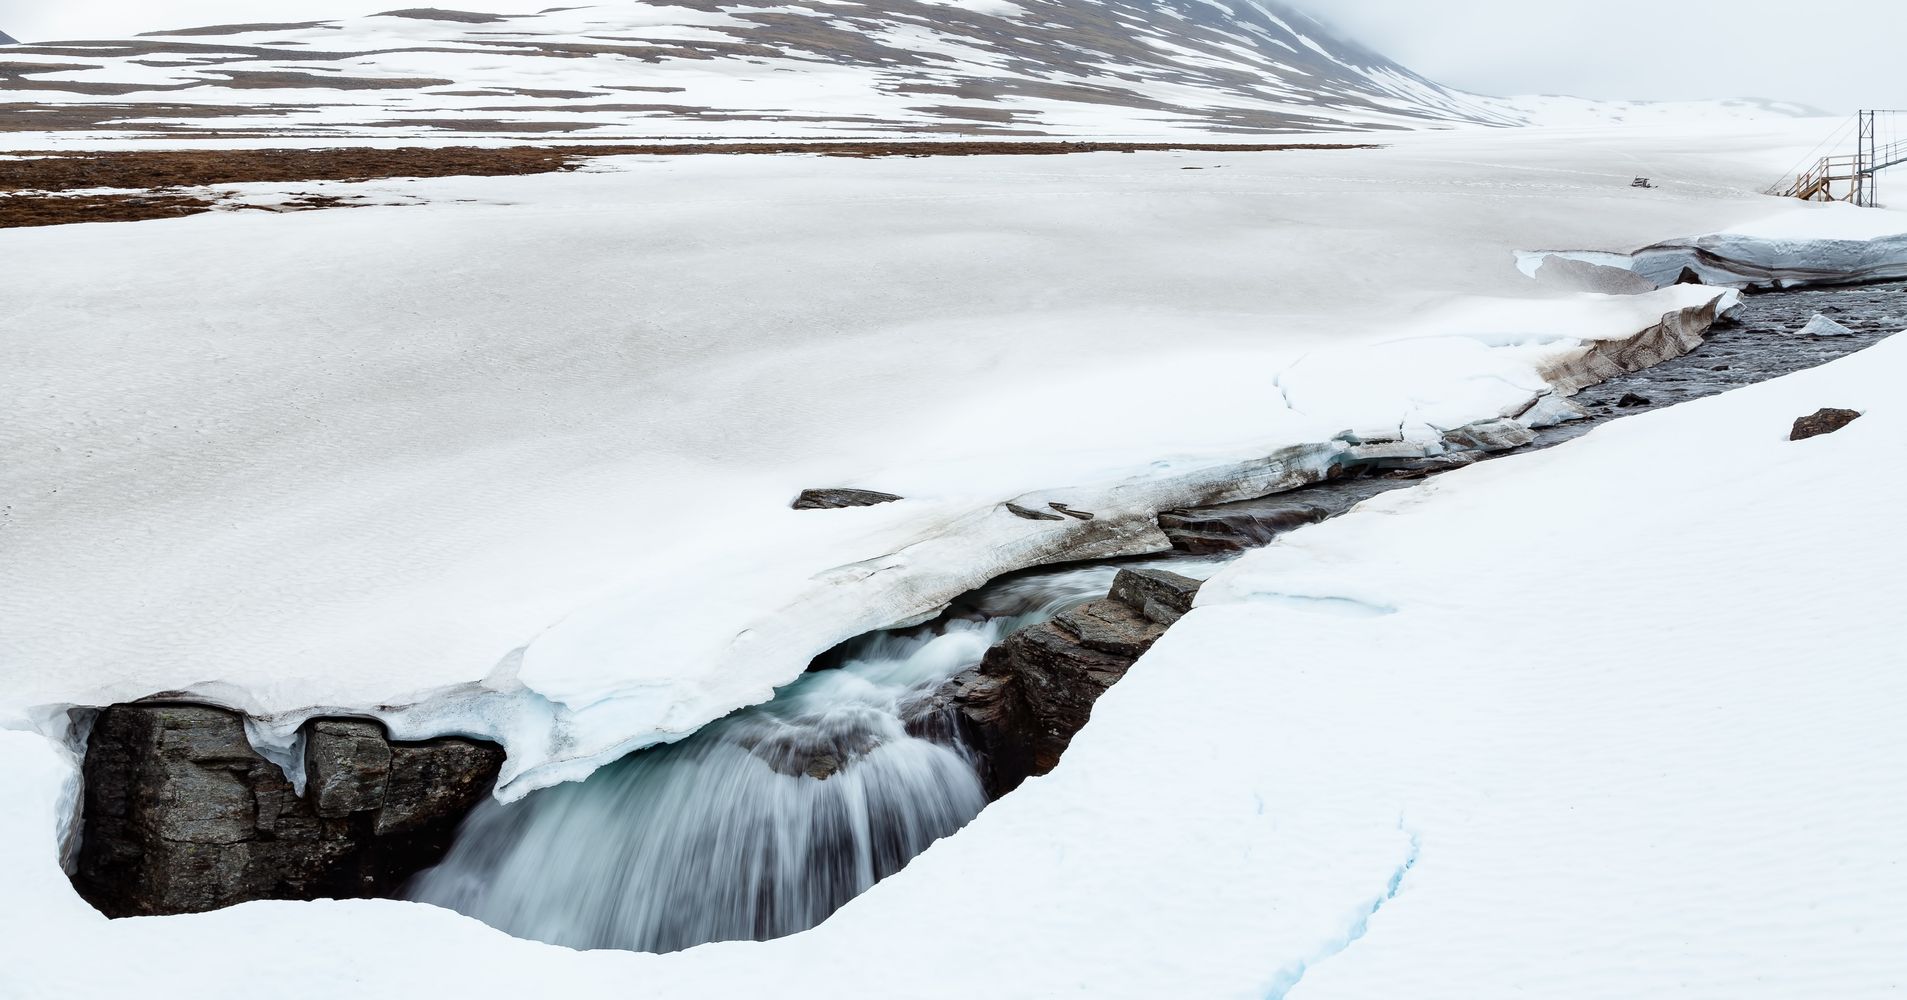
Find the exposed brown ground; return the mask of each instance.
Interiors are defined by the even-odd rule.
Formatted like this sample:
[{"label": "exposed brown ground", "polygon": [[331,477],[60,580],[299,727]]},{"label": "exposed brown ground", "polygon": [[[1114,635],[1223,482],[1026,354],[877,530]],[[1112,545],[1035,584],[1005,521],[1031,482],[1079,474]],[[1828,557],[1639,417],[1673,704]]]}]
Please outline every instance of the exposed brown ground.
[{"label": "exposed brown ground", "polygon": [[[25,159],[0,158],[0,228],[100,221],[129,221],[194,214],[213,209],[215,201],[180,189],[251,182],[356,181],[399,177],[502,176],[573,170],[588,158],[623,155],[804,154],[862,158],[901,156],[1045,155],[1092,152],[1181,151],[1240,152],[1369,149],[1375,146],[1338,144],[1197,144],[1004,141],[860,141],[839,143],[783,142],[586,145],[493,148],[464,147],[375,149],[371,148],[228,150],[52,151],[22,153]],[[78,196],[59,193],[101,188],[124,189],[138,193]],[[309,207],[326,207],[326,199],[313,199]]]}]

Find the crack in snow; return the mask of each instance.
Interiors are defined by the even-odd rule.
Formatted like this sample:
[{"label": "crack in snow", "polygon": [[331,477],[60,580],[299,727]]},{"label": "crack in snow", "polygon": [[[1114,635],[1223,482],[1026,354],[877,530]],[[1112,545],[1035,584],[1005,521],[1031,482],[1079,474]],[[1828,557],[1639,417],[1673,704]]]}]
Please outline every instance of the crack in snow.
[{"label": "crack in snow", "polygon": [[1397,614],[1399,609],[1393,605],[1346,596],[1326,596],[1270,592],[1256,592],[1251,595],[1253,600],[1286,604],[1302,611],[1351,617],[1381,617]]},{"label": "crack in snow", "polygon": [[1284,1000],[1293,988],[1299,984],[1311,968],[1342,953],[1368,933],[1371,919],[1399,894],[1404,880],[1420,860],[1422,849],[1422,838],[1418,832],[1409,830],[1400,818],[1398,829],[1408,837],[1409,850],[1398,866],[1391,873],[1383,892],[1359,910],[1340,937],[1328,943],[1312,957],[1295,961],[1280,969],[1266,995],[1266,1000]]}]

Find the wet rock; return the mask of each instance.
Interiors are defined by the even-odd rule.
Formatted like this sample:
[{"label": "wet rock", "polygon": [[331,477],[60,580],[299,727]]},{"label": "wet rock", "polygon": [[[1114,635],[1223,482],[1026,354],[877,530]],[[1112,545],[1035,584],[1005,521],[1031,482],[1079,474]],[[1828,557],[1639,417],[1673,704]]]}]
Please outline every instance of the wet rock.
[{"label": "wet rock", "polygon": [[1479,453],[1472,451],[1451,451],[1440,454],[1398,459],[1389,459],[1363,464],[1355,468],[1359,473],[1370,475],[1392,475],[1416,478],[1443,473],[1475,464],[1479,458]]},{"label": "wet rock", "polygon": [[883,745],[880,736],[873,731],[846,729],[824,735],[791,728],[782,734],[741,743],[778,773],[793,777],[805,777],[826,780]]},{"label": "wet rock", "polygon": [[384,801],[376,813],[373,832],[380,837],[406,834],[453,832],[444,830],[445,817],[462,817],[492,790],[503,761],[502,749],[491,743],[458,738],[444,738],[423,743],[391,743],[391,762]]},{"label": "wet rock", "polygon": [[1815,413],[1798,419],[1795,423],[1791,432],[1790,441],[1798,441],[1833,433],[1843,429],[1862,416],[1859,411],[1835,408],[1823,408]]},{"label": "wet rock", "polygon": [[957,676],[909,712],[909,730],[920,736],[956,740],[976,755],[989,796],[996,799],[1017,787],[1028,777],[1049,773],[1089,718],[1093,704],[1165,633],[1168,624],[1189,610],[1199,582],[1170,573],[1130,570],[1121,572],[1111,597],[1066,610],[1049,621],[1020,630],[990,650],[981,665]]},{"label": "wet rock", "polygon": [[1089,521],[1096,519],[1096,514],[1090,512],[1075,510],[1064,504],[1052,501],[1048,506],[1053,510],[1066,516],[1081,520]]},{"label": "wet rock", "polygon": [[1066,519],[1062,514],[1031,509],[1012,502],[1006,502],[1005,508],[1019,518],[1030,520],[1061,521]]},{"label": "wet rock", "polygon": [[73,882],[82,896],[110,917],[201,912],[255,899],[391,896],[411,875],[441,858],[459,822],[493,785],[504,757],[496,746],[455,738],[408,744],[391,743],[379,724],[357,720],[318,720],[305,728],[307,796],[300,798],[277,766],[260,757],[246,741],[243,716],[222,709],[193,705],[135,704],[102,710],[93,726],[83,767],[86,788],[79,859]]},{"label": "wet rock", "polygon": [[1328,481],[1257,499],[1164,512],[1158,518],[1159,526],[1179,551],[1195,554],[1220,554],[1243,551],[1270,543],[1281,534],[1340,515],[1365,499],[1413,484],[1409,479],[1354,477]]},{"label": "wet rock", "polygon": [[905,499],[899,496],[875,491],[839,488],[803,490],[790,506],[796,510],[833,509],[873,506],[894,502]]},{"label": "wet rock", "polygon": [[1167,571],[1146,569],[1124,569],[1117,574],[1109,595],[1110,599],[1138,611],[1148,620],[1168,627],[1190,611],[1202,583],[1197,580]]},{"label": "wet rock", "polygon": [[1134,659],[1144,653],[1163,631],[1163,626],[1146,618],[1139,610],[1119,601],[1101,600],[1061,612],[1051,619],[1052,624],[1065,640],[1089,650]]},{"label": "wet rock", "polygon": [[307,732],[305,762],[308,795],[315,811],[320,817],[335,818],[379,808],[383,803],[390,772],[392,751],[381,726],[372,722],[349,720],[323,720],[312,723]]},{"label": "wet rock", "polygon": [[1632,392],[1620,396],[1615,405],[1619,408],[1634,408],[1647,407],[1653,405],[1653,400]]}]

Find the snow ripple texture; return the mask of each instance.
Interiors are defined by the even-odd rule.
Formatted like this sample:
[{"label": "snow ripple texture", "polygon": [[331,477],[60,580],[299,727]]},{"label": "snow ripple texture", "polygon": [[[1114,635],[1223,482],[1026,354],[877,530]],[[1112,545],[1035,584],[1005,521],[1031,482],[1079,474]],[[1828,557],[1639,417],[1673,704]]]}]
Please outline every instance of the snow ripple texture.
[{"label": "snow ripple texture", "polygon": [[1094,566],[1018,578],[981,590],[937,623],[904,632],[874,634],[848,646],[842,667],[805,674],[766,704],[736,713],[679,743],[634,754],[582,781],[547,789],[514,803],[485,802],[466,824],[445,862],[414,880],[410,897],[457,910],[518,936],[579,948],[670,952],[713,941],[770,939],[808,929],[977,815],[987,801],[972,762],[957,750],[907,734],[901,715],[910,698],[980,661],[989,647],[1011,632],[1079,601],[1105,594],[1114,570]]}]

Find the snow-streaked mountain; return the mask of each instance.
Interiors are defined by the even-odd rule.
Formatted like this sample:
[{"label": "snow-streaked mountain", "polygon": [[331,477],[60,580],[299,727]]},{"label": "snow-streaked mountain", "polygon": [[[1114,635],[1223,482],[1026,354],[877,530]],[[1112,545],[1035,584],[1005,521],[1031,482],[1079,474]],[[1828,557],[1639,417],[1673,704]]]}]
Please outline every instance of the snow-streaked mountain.
[{"label": "snow-streaked mountain", "polygon": [[155,33],[128,40],[56,42],[11,48],[0,68],[0,103],[41,105],[51,128],[198,136],[563,136],[575,138],[890,135],[1090,136],[1204,133],[1257,134],[1518,123],[1519,115],[1499,103],[1443,88],[1276,1],[1173,0],[664,0],[501,15],[418,9],[339,21],[216,26]]}]

